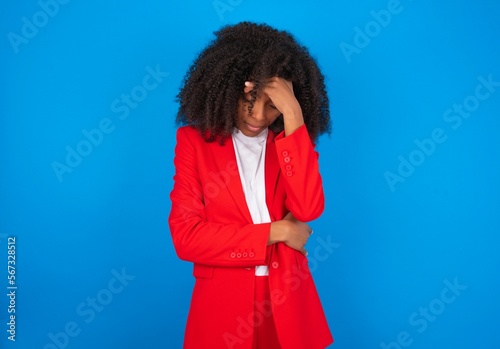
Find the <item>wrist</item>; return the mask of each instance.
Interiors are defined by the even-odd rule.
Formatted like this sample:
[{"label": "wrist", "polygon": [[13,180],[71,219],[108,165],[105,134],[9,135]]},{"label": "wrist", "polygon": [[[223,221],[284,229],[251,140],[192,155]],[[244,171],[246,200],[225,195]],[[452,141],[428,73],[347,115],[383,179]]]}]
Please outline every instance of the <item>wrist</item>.
[{"label": "wrist", "polygon": [[300,104],[297,103],[293,105],[289,105],[286,109],[283,109],[282,113],[284,119],[297,120],[303,120],[303,116],[302,111]]},{"label": "wrist", "polygon": [[281,221],[272,222],[271,225],[268,243],[268,245],[280,242],[284,242],[287,240],[288,232],[288,222],[285,220],[279,220]]},{"label": "wrist", "polygon": [[285,135],[286,136],[290,135],[296,130],[304,124],[304,122],[303,115],[299,104],[298,107],[291,107],[290,109],[283,111],[283,116]]}]

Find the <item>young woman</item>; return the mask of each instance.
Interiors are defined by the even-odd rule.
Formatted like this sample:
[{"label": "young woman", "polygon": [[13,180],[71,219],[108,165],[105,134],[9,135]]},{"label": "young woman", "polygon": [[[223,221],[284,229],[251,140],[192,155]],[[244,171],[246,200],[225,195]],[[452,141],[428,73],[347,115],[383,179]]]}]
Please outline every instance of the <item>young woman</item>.
[{"label": "young woman", "polygon": [[232,26],[227,26],[215,33],[216,37],[191,65],[177,98],[180,104],[177,120],[183,126],[178,129],[174,163],[176,170],[171,198],[172,204],[169,223],[174,245],[179,258],[194,263],[193,275],[196,279],[185,334],[184,349],[220,349],[227,348],[260,349],[323,349],[333,342],[307,263],[306,243],[312,231],[306,223],[319,217],[324,210],[324,195],[314,142],[320,134],[330,131],[329,107],[322,74],[313,58],[289,33],[253,23],[245,22]]}]

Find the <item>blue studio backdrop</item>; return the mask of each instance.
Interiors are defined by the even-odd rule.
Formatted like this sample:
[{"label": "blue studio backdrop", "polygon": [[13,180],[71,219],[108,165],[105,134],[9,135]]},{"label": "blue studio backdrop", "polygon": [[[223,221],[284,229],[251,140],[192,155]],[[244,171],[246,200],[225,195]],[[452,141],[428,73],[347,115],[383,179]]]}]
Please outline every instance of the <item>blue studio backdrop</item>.
[{"label": "blue studio backdrop", "polygon": [[315,232],[308,245],[310,266],[338,349],[500,348],[499,326],[500,198],[499,132],[500,90],[500,2],[494,0],[474,1],[457,0],[285,1],[240,0],[170,1],[106,1],[32,0],[3,2],[0,14],[0,339],[1,348],[44,349],[133,348],[180,348],[193,284],[192,265],[176,258],[167,223],[170,207],[169,194],[172,187],[176,105],[175,97],[188,66],[221,26],[247,20],[261,22],[292,32],[313,54],[325,74],[335,131],[321,138],[318,146],[326,196],[325,214],[311,224]]}]

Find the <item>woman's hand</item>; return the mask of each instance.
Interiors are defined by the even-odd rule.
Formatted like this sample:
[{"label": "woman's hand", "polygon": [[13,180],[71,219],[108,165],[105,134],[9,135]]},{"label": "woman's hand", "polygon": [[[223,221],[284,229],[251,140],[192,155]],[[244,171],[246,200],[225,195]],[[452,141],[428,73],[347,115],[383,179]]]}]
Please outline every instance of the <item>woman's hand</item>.
[{"label": "woman's hand", "polygon": [[305,246],[313,230],[306,223],[299,221],[289,212],[282,220],[271,223],[271,230],[268,244],[271,244],[279,242],[283,242],[288,246],[306,255],[307,253]]},{"label": "woman's hand", "polygon": [[[285,132],[285,136],[291,134],[304,123],[301,106],[294,94],[292,82],[279,77],[273,77],[267,81],[262,91],[263,93],[267,94],[270,99],[276,108],[283,116]],[[244,92],[248,93],[254,88],[254,83],[246,81],[245,85]]]}]

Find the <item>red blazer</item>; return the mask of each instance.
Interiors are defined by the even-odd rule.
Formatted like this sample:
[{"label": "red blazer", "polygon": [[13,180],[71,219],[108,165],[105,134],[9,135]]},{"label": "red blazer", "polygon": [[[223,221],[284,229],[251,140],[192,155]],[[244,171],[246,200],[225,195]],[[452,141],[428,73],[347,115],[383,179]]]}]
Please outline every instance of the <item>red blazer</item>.
[{"label": "red blazer", "polygon": [[[222,147],[218,142],[206,143],[197,130],[187,125],[178,129],[174,163],[176,170],[173,189],[171,193],[172,208],[169,218],[169,223],[174,245],[179,258],[194,263],[193,275],[196,279],[185,334],[184,349],[195,349],[252,348],[253,326],[258,324],[262,316],[269,316],[271,307],[274,316],[278,336],[283,349],[323,349],[333,341],[305,256],[282,243],[267,246],[271,223],[253,224],[246,202],[239,175],[233,143],[230,137]],[[272,221],[280,220],[290,211],[298,220],[306,222],[318,218],[324,209],[324,198],[321,179],[318,169],[318,156],[304,125],[285,138],[283,132],[278,135],[269,130],[266,149],[265,168],[266,202]],[[271,293],[271,304],[258,305],[260,310],[254,312],[254,290],[255,266],[269,264],[269,281]]]}]

